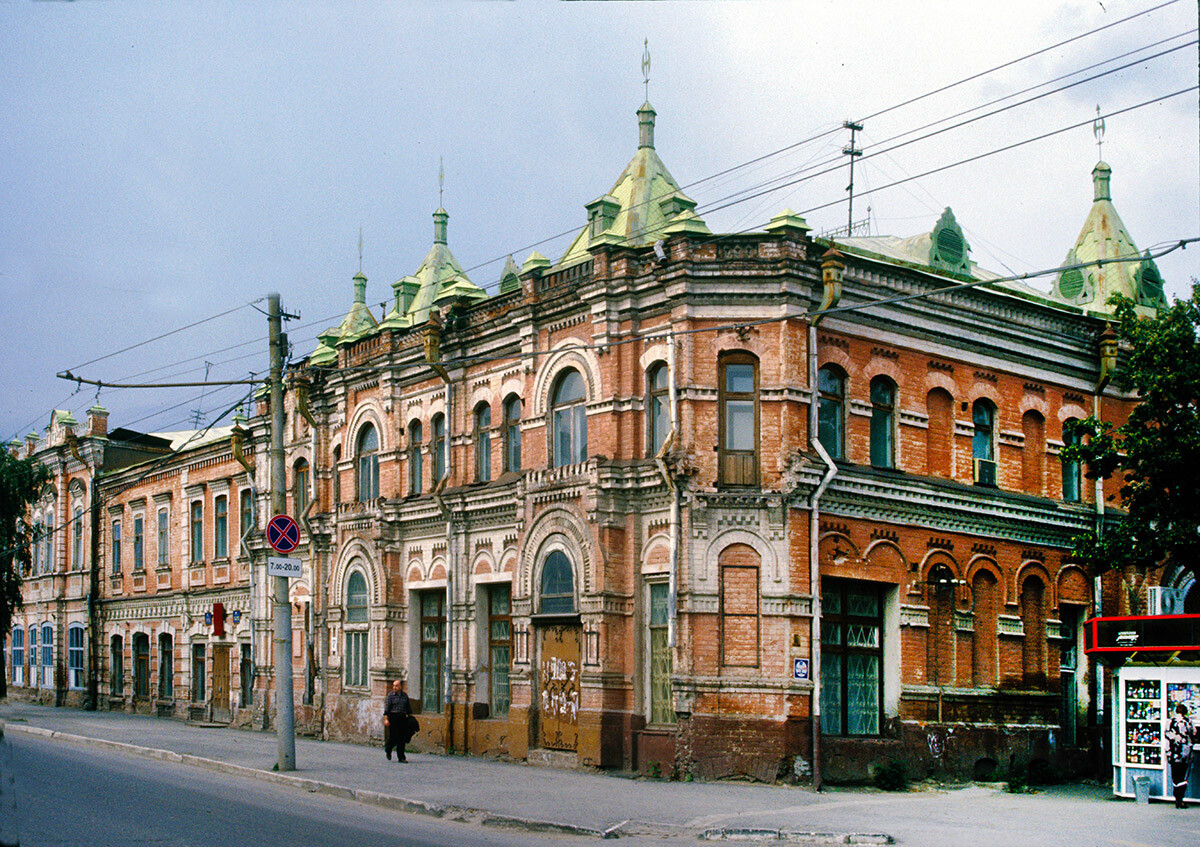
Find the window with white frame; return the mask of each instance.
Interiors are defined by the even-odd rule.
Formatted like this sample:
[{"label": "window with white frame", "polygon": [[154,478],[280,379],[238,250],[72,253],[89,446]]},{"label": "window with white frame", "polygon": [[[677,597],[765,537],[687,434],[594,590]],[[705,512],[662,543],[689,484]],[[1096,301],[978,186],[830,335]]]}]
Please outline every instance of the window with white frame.
[{"label": "window with white frame", "polygon": [[41,626],[41,645],[42,687],[54,687],[53,626],[47,622]]},{"label": "window with white frame", "polygon": [[648,456],[655,456],[663,445],[670,424],[669,417],[669,396],[668,373],[666,364],[660,362],[653,365],[647,375],[647,386]]},{"label": "window with white frame", "polygon": [[345,651],[343,672],[345,684],[352,687],[363,687],[367,685],[369,615],[367,582],[362,570],[354,569],[349,574],[346,585],[345,612]]},{"label": "window with white frame", "polygon": [[133,571],[144,571],[144,516],[139,514],[134,516],[133,537]]},{"label": "window with white frame", "polygon": [[28,629],[29,675],[29,686],[38,688],[40,679],[40,670],[38,645],[39,627],[36,625],[30,625]]},{"label": "window with white frame", "polygon": [[12,644],[11,653],[11,676],[12,684],[16,686],[24,686],[25,655],[24,642],[24,630],[18,626],[12,630],[11,640]]},{"label": "window with white frame", "polygon": [[68,684],[71,689],[76,690],[83,689],[85,685],[84,662],[84,628],[82,624],[71,624],[68,630]]},{"label": "window with white frame", "polygon": [[190,525],[191,563],[202,563],[204,559],[203,526],[203,504],[200,500],[191,503]]},{"label": "window with white frame", "polygon": [[378,434],[373,425],[365,424],[359,434],[356,453],[357,459],[357,493],[359,502],[368,502],[379,498],[379,462],[378,458],[379,444]]},{"label": "window with white frame", "polygon": [[169,513],[167,508],[160,508],[157,513],[157,567],[162,568],[169,566]]}]

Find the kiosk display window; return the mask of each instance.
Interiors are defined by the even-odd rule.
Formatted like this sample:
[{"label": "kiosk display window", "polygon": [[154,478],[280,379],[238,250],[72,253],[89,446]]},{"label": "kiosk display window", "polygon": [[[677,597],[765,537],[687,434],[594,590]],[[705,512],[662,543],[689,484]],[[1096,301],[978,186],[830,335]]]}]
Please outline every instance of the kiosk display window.
[{"label": "kiosk display window", "polygon": [[1162,761],[1162,721],[1161,686],[1158,680],[1126,680],[1125,687],[1125,763],[1130,764],[1160,765]]}]

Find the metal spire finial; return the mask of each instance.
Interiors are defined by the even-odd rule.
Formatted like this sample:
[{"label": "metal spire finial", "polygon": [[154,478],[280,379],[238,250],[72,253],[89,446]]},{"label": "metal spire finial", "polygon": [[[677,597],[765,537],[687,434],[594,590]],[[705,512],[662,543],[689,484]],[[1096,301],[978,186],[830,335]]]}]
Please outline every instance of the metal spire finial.
[{"label": "metal spire finial", "polygon": [[360,262],[359,273],[362,274],[363,262],[363,240],[362,227],[360,226],[358,245],[359,258]]},{"label": "metal spire finial", "polygon": [[651,59],[648,47],[648,37],[644,42],[644,51],[642,59],[642,70],[644,81],[646,99],[648,102],[648,86],[651,64]]},{"label": "metal spire finial", "polygon": [[438,177],[439,189],[439,207],[443,206],[442,198],[443,200],[444,178],[444,166],[443,157],[439,156],[439,173]]},{"label": "metal spire finial", "polygon": [[1098,147],[1098,156],[1099,160],[1103,161],[1102,150],[1103,137],[1105,130],[1105,122],[1101,115],[1101,109],[1098,103],[1096,109],[1097,117],[1093,124],[1093,131]]}]

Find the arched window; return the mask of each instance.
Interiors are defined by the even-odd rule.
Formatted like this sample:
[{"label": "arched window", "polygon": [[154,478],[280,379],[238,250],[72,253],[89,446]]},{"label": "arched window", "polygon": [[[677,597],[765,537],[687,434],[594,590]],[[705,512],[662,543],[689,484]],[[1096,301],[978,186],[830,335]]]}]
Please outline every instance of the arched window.
[{"label": "arched window", "polygon": [[1022,658],[1022,668],[1025,686],[1031,688],[1044,688],[1046,684],[1046,673],[1045,662],[1046,644],[1044,594],[1043,582],[1037,576],[1029,576],[1023,581],[1020,598],[1020,606],[1024,635],[1024,642]]},{"label": "arched window", "polygon": [[509,397],[504,403],[504,421],[503,430],[504,452],[504,472],[513,472],[521,469],[521,441],[520,424],[522,413],[522,402],[520,398],[514,395]]},{"label": "arched window", "polygon": [[364,574],[359,570],[352,570],[347,579],[345,601],[345,633],[344,680],[346,685],[360,687],[367,685],[368,652],[368,595],[367,584]]},{"label": "arched window", "polygon": [[553,394],[552,409],[553,467],[559,467],[586,461],[587,455],[586,394],[584,380],[577,370],[568,370],[559,378]]},{"label": "arched window", "polygon": [[295,463],[293,475],[293,497],[295,513],[298,516],[302,515],[307,507],[310,499],[310,487],[311,483],[310,466],[307,460],[301,458]]},{"label": "arched window", "polygon": [[845,459],[844,414],[846,377],[839,367],[827,365],[818,370],[818,440],[833,459]]},{"label": "arched window", "polygon": [[759,408],[758,403],[758,360],[749,353],[736,352],[720,357],[719,392],[720,411],[718,440],[720,460],[719,475],[721,485],[755,487],[758,483]]},{"label": "arched window", "polygon": [[15,627],[12,631],[11,666],[11,680],[13,685],[19,686],[24,685],[25,651],[24,630],[20,627]]},{"label": "arched window", "polygon": [[[1082,487],[1080,463],[1076,460],[1070,460],[1065,457],[1062,461],[1062,499],[1071,502],[1077,502],[1081,501]],[[1062,438],[1064,447],[1077,446],[1081,444],[1081,436],[1071,428],[1077,419],[1071,418],[1064,421]]]},{"label": "arched window", "polygon": [[476,480],[482,482],[491,481],[491,406],[485,402],[479,404],[476,408],[474,416],[474,432],[476,452]]},{"label": "arched window", "polygon": [[158,664],[158,695],[160,699],[168,700],[173,698],[174,664],[173,636],[168,633],[160,633],[158,640],[159,659]]},{"label": "arched window", "polygon": [[871,464],[878,468],[895,468],[895,385],[887,376],[877,376],[870,383],[870,396],[872,407],[870,430],[870,444]]},{"label": "arched window", "polygon": [[972,440],[972,451],[974,467],[974,480],[976,484],[995,487],[997,483],[997,473],[994,444],[995,432],[995,407],[986,399],[976,400],[973,406],[973,418],[974,432]]},{"label": "arched window", "polygon": [[110,650],[110,696],[117,697],[123,697],[124,676],[124,662],[123,639],[119,634],[111,637]]},{"label": "arched window", "polygon": [[945,389],[935,388],[927,395],[926,406],[928,421],[926,437],[926,473],[932,476],[948,477],[952,476],[953,399]]},{"label": "arched window", "polygon": [[83,510],[81,506],[76,506],[73,511],[71,565],[72,569],[79,570],[83,568]]},{"label": "arched window", "polygon": [[410,424],[408,436],[408,465],[409,491],[410,495],[420,495],[422,491],[423,470],[422,451],[423,429],[420,421],[414,421]]},{"label": "arched window", "polygon": [[1022,417],[1023,446],[1022,455],[1022,488],[1027,493],[1043,496],[1043,457],[1045,449],[1045,430],[1044,419],[1040,413],[1034,410],[1029,410]]},{"label": "arched window", "polygon": [[670,423],[668,372],[666,364],[660,362],[651,367],[647,375],[648,394],[647,405],[648,431],[648,456],[655,456],[661,448],[666,437]]},{"label": "arched window", "polygon": [[378,435],[373,425],[367,423],[359,433],[356,450],[357,464],[357,498],[359,502],[368,502],[379,498],[379,477],[378,456],[379,442]]},{"label": "arched window", "polygon": [[574,581],[572,565],[567,555],[558,549],[549,553],[543,565],[540,584],[540,612],[544,614],[568,614],[575,612]]},{"label": "arched window", "polygon": [[432,482],[435,487],[446,474],[447,460],[446,443],[446,420],[443,414],[437,414],[432,417],[432,441],[431,446],[433,457],[433,478]]}]

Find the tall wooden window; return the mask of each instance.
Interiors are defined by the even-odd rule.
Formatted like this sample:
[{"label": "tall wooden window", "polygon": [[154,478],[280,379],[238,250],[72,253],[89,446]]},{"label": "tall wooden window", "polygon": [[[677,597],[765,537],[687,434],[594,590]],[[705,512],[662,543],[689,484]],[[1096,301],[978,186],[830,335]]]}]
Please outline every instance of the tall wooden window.
[{"label": "tall wooden window", "polygon": [[649,603],[649,721],[653,724],[674,724],[676,719],[671,689],[672,657],[668,639],[668,582],[655,582],[648,585]]},{"label": "tall wooden window", "polygon": [[490,695],[490,715],[503,716],[508,714],[511,702],[510,676],[512,652],[512,636],[510,598],[510,586],[506,584],[488,586],[488,624]]},{"label": "tall wooden window", "polygon": [[520,398],[514,395],[506,400],[504,406],[504,421],[503,430],[504,452],[504,469],[506,473],[521,470],[521,439],[520,424],[522,413],[522,402]]},{"label": "tall wooden window", "polygon": [[145,633],[134,633],[133,638],[133,693],[136,698],[148,698],[150,690],[150,651],[149,636]]},{"label": "tall wooden window", "polygon": [[204,561],[203,524],[203,505],[200,501],[196,501],[191,504],[190,526],[191,558],[192,563],[200,563]]},{"label": "tall wooden window", "polygon": [[76,506],[73,513],[72,534],[72,546],[71,561],[73,569],[78,570],[83,567],[83,511],[81,507]]},{"label": "tall wooden window", "polygon": [[758,403],[758,362],[751,354],[736,352],[720,358],[719,391],[720,414],[718,435],[720,450],[720,481],[722,485],[736,487],[741,486],[750,487],[758,485],[759,408]]},{"label": "tall wooden window", "polygon": [[973,406],[973,422],[972,453],[974,464],[974,480],[976,484],[994,487],[997,483],[997,468],[995,458],[995,408],[990,401],[981,399],[976,401]]},{"label": "tall wooden window", "polygon": [[158,666],[158,695],[160,699],[168,700],[173,699],[174,693],[173,683],[174,679],[174,648],[172,636],[168,633],[161,633],[158,640],[159,659]]},{"label": "tall wooden window", "polygon": [[352,570],[347,578],[345,608],[345,636],[344,679],[346,686],[357,687],[366,686],[368,681],[368,633],[369,619],[367,582],[363,573],[358,570]]},{"label": "tall wooden window", "polygon": [[144,570],[144,517],[141,515],[135,515],[133,523],[133,567],[134,571],[140,571]]},{"label": "tall wooden window", "polygon": [[552,412],[553,466],[560,467],[585,461],[587,457],[587,441],[586,394],[584,380],[577,370],[569,370],[559,378],[552,398]]},{"label": "tall wooden window", "polygon": [[121,574],[121,523],[118,519],[111,523],[111,546],[112,574],[116,576]]},{"label": "tall wooden window", "polygon": [[[1062,463],[1062,500],[1070,502],[1079,502],[1081,498],[1082,488],[1080,461],[1063,458]],[[1070,428],[1075,423],[1077,419],[1067,419],[1063,425],[1063,434],[1062,438],[1064,447],[1077,446],[1081,443],[1081,436]]]},{"label": "tall wooden window", "polygon": [[444,591],[428,591],[420,593],[421,635],[421,706],[422,712],[437,713],[442,710],[442,673],[445,648],[445,632]]},{"label": "tall wooden window", "polygon": [[240,537],[245,537],[250,529],[254,527],[255,519],[252,492],[250,489],[245,489],[240,492],[239,507],[239,515]]},{"label": "tall wooden window", "polygon": [[480,482],[486,482],[491,480],[491,409],[488,403],[482,403],[475,409],[474,420],[474,427],[476,480]]},{"label": "tall wooden window", "polygon": [[220,496],[214,499],[214,559],[228,559],[228,497]]},{"label": "tall wooden window", "polygon": [[[162,568],[167,567],[169,563],[169,511],[164,508],[157,511],[157,533],[156,537],[157,553],[157,567]],[[244,499],[248,499],[248,492],[244,492]]]},{"label": "tall wooden window", "polygon": [[746,545],[736,544],[723,551],[720,557],[720,578],[721,664],[728,667],[758,667],[760,663],[760,602],[758,553]]},{"label": "tall wooden window", "polygon": [[202,703],[206,700],[206,648],[204,643],[197,643],[192,645],[192,685],[191,698],[193,702]]},{"label": "tall wooden window", "polygon": [[342,492],[341,461],[342,455],[340,446],[336,446],[333,451],[332,460],[332,479],[331,483],[332,491],[332,497],[335,513],[342,500]]},{"label": "tall wooden window", "polygon": [[871,464],[878,468],[895,468],[895,385],[887,376],[877,376],[870,383],[870,396],[872,407],[870,430],[870,450]]},{"label": "tall wooden window", "polygon": [[310,465],[305,459],[299,459],[294,466],[293,479],[294,484],[293,493],[293,498],[295,513],[298,516],[302,515],[308,505],[310,498]]},{"label": "tall wooden window", "polygon": [[422,493],[422,482],[423,472],[422,449],[423,429],[420,422],[415,420],[409,425],[408,438],[408,462],[409,494],[414,496]]},{"label": "tall wooden window", "polygon": [[818,437],[821,444],[833,459],[845,459],[845,404],[846,378],[841,369],[827,364],[818,371]]},{"label": "tall wooden window", "polygon": [[647,410],[648,426],[648,456],[655,456],[663,445],[670,425],[668,371],[665,363],[658,363],[652,367],[647,376],[648,390]]},{"label": "tall wooden window", "polygon": [[827,578],[822,580],[822,660],[821,717],[822,731],[831,735],[879,735],[882,721],[882,602],[879,588],[874,584],[857,581]]},{"label": "tall wooden window", "polygon": [[379,439],[375,427],[367,423],[359,433],[356,452],[357,464],[357,498],[359,502],[367,502],[372,501],[379,497],[379,470],[378,459]]},{"label": "tall wooden window", "polygon": [[124,679],[124,659],[123,638],[119,634],[111,637],[110,650],[110,695],[116,697],[123,697]]}]

